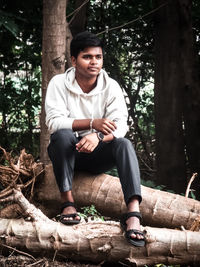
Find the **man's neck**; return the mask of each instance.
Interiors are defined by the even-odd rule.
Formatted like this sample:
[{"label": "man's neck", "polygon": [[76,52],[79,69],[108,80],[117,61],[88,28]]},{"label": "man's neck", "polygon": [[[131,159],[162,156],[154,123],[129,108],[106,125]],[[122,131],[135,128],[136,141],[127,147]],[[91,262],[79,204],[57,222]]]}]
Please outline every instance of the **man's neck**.
[{"label": "man's neck", "polygon": [[97,81],[97,77],[93,77],[90,79],[84,79],[76,76],[76,80],[79,85],[84,93],[88,93],[96,87]]}]

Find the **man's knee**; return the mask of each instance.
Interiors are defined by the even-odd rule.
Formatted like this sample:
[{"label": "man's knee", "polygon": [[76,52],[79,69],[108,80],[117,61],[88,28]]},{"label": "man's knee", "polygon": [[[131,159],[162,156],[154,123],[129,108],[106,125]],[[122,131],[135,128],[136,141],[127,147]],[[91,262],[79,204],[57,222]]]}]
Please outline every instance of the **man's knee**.
[{"label": "man's knee", "polygon": [[116,137],[115,142],[118,148],[119,147],[126,148],[131,148],[129,147],[133,148],[133,146],[131,142],[126,138],[117,138]]},{"label": "man's knee", "polygon": [[67,138],[74,138],[74,135],[72,130],[68,129],[60,129],[58,130],[51,135],[51,140],[54,140],[58,139],[60,140],[64,139],[65,140]]},{"label": "man's knee", "polygon": [[130,155],[135,157],[136,155],[135,150],[132,143],[131,142],[131,141],[126,138],[116,138],[115,141],[114,151],[118,153],[116,154],[127,153]]},{"label": "man's knee", "polygon": [[63,148],[67,146],[73,144],[73,146],[76,141],[76,138],[72,130],[68,129],[59,129],[58,131],[54,132],[51,136],[51,142],[52,144],[56,144],[60,147],[64,147]]}]

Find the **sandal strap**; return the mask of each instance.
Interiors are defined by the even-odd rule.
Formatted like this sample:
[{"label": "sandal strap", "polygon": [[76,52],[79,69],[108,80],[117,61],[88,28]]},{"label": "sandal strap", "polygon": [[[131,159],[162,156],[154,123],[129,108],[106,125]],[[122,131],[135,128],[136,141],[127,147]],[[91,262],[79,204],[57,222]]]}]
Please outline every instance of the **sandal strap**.
[{"label": "sandal strap", "polygon": [[72,206],[70,207],[75,207],[75,203],[73,202],[68,201],[61,204],[61,214],[62,212],[64,209],[64,208],[68,207]]},{"label": "sandal strap", "polygon": [[137,217],[140,221],[141,223],[142,216],[140,212],[135,212],[137,211],[133,212],[128,212],[126,215],[126,220],[130,218],[131,217]]}]

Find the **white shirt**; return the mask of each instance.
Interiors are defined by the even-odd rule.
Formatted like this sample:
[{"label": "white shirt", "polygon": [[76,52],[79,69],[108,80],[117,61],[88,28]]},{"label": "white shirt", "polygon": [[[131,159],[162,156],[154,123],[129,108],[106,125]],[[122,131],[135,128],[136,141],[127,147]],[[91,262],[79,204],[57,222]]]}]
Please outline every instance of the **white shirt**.
[{"label": "white shirt", "polygon": [[[124,137],[128,129],[127,123],[128,113],[122,90],[117,82],[108,76],[108,74],[103,70],[100,71],[97,80],[97,86],[88,93],[84,93],[78,84],[75,78],[75,68],[71,67],[63,74],[59,74],[53,77],[49,83],[45,101],[46,123],[51,134],[52,133],[62,128],[71,129],[74,119],[92,119],[107,118],[115,122],[117,126],[116,130],[112,132],[115,137]],[[78,135],[83,136],[89,134],[91,130],[85,130],[81,131],[78,131]]]}]

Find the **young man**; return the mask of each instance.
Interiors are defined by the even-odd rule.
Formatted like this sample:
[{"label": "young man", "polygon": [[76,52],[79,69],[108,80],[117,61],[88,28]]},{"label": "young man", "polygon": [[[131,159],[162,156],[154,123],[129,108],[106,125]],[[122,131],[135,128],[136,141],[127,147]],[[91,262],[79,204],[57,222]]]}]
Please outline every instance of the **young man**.
[{"label": "young man", "polygon": [[65,224],[74,224],[80,222],[80,218],[75,209],[73,196],[71,190],[74,170],[78,170],[87,171],[93,173],[101,173],[106,171],[116,165],[117,168],[128,212],[121,218],[121,224],[125,231],[128,241],[137,246],[144,246],[145,243],[143,234],[140,230],[140,222],[141,216],[139,212],[139,204],[141,201],[140,174],[136,155],[131,142],[124,137],[128,129],[127,124],[127,118],[128,114],[127,109],[121,88],[116,81],[110,78],[106,72],[102,69],[103,63],[102,41],[93,34],[88,32],[84,32],[79,34],[72,40],[70,48],[71,52],[71,58],[73,67],[68,69],[64,74],[60,74],[53,77],[49,84],[46,97],[45,110],[46,108],[46,123],[51,134],[51,139],[48,149],[49,156],[52,162],[55,176],[61,194],[62,206],[62,213],[59,221]]}]

